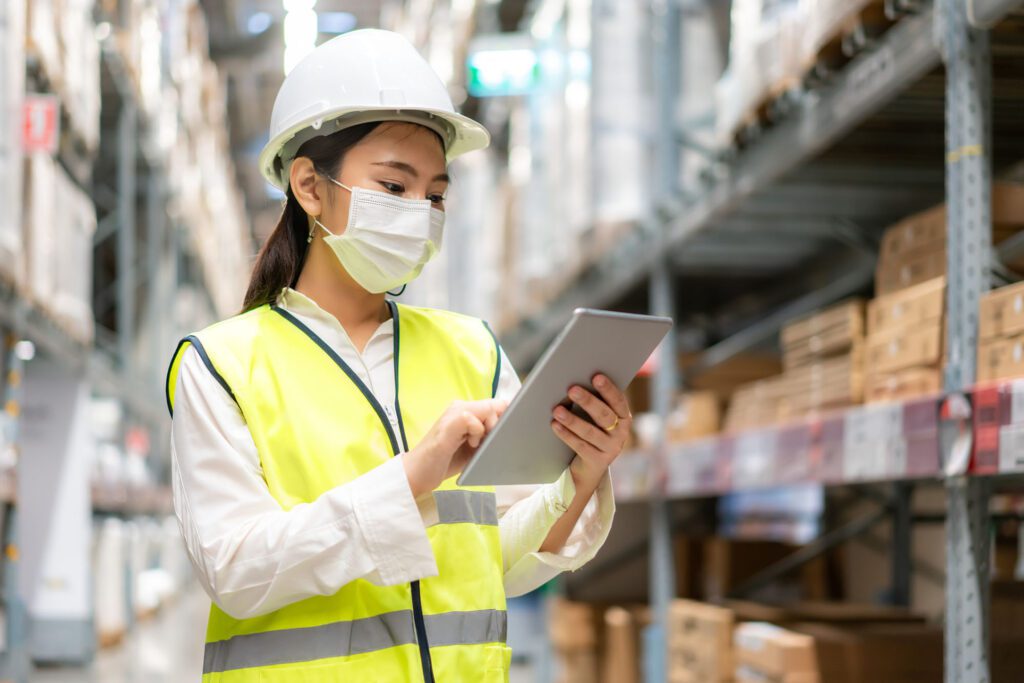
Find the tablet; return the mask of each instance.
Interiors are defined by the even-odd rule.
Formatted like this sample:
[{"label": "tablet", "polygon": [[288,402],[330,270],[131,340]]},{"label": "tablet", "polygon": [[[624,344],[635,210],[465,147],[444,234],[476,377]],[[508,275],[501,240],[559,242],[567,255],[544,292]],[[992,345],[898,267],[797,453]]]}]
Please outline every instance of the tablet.
[{"label": "tablet", "polygon": [[546,351],[493,430],[485,439],[458,479],[459,485],[500,485],[549,483],[558,479],[574,457],[573,452],[551,431],[552,412],[559,403],[568,406],[577,414],[588,418],[582,409],[569,402],[566,391],[573,385],[579,385],[592,390],[592,377],[600,372],[612,379],[618,387],[625,389],[671,328],[673,320],[666,318],[577,308],[568,324]]}]

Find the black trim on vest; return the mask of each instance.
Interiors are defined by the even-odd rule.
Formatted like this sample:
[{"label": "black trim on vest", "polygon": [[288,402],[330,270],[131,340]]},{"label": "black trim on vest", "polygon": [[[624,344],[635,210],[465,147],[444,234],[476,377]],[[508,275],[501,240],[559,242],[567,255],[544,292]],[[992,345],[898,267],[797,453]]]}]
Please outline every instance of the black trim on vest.
[{"label": "black trim on vest", "polygon": [[499,384],[500,376],[502,365],[502,354],[500,345],[494,332],[486,321],[481,321],[493,340],[495,345],[496,357],[496,363],[494,375],[492,383],[492,398],[496,397],[497,391]]},{"label": "black trim on vest", "polygon": [[280,315],[308,337],[336,363],[362,393],[378,416],[388,436],[394,455],[399,454],[399,447],[397,439],[390,425],[385,412],[377,400],[361,380],[330,346],[304,324],[287,311],[275,305],[271,305],[271,309]]},{"label": "black trim on vest", "polygon": [[393,361],[394,367],[395,401],[394,407],[396,412],[396,417],[399,427],[403,450],[408,451],[409,448],[402,418],[399,396],[399,381],[400,373],[399,369],[400,349],[400,318],[397,304],[392,301],[386,301],[391,311],[393,322]]},{"label": "black trim on vest", "polygon": [[196,350],[207,369],[237,405],[237,400],[232,390],[227,382],[215,368],[206,351],[203,345],[195,335],[188,335],[179,341],[168,367],[167,376],[165,382],[165,392],[169,413],[173,419],[173,405],[170,396],[170,375],[176,359],[182,348],[186,343],[190,343]]},{"label": "black trim on vest", "polygon": [[[422,606],[420,581],[416,580],[410,583],[415,628],[424,678],[425,683],[434,683],[434,677],[424,615]],[[400,377],[400,319],[398,305],[392,301],[386,301],[392,313],[393,327],[393,354],[394,376],[394,392],[395,396],[394,407],[402,441],[403,450],[408,452],[408,444],[402,416],[399,397]]]}]

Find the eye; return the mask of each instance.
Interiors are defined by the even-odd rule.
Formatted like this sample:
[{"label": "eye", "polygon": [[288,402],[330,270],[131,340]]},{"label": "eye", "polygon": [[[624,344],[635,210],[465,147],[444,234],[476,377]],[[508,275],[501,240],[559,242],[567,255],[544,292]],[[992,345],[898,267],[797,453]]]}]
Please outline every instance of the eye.
[{"label": "eye", "polygon": [[405,190],[403,186],[397,183],[390,182],[386,181],[379,181],[380,184],[388,191],[395,194],[403,194]]},{"label": "eye", "polygon": [[437,204],[443,203],[445,200],[445,195],[436,193],[427,196],[427,199],[431,201],[432,203]]}]

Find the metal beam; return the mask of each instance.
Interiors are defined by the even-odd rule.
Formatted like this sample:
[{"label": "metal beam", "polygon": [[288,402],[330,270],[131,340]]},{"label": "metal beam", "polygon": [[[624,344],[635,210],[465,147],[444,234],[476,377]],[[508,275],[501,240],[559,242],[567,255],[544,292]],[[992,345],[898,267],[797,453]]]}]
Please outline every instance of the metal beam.
[{"label": "metal beam", "polygon": [[741,598],[752,594],[811,561],[828,551],[861,535],[885,519],[888,514],[888,508],[882,508],[824,534],[781,560],[769,566],[740,584],[730,591],[729,596],[735,598]]},{"label": "metal beam", "polygon": [[864,288],[872,280],[874,268],[874,259],[855,252],[841,268],[837,267],[830,271],[843,274],[774,310],[766,316],[707,349],[691,369],[689,373],[698,373],[720,364],[773,336],[789,321],[841,299]]},{"label": "metal beam", "polygon": [[136,239],[136,185],[138,116],[135,101],[125,100],[122,105],[118,127],[118,179],[118,205],[117,214],[119,221],[117,240],[117,314],[118,352],[122,367],[130,371],[132,367],[132,353],[135,334],[135,314],[136,272],[135,263]]},{"label": "metal beam", "polygon": [[[979,300],[990,287],[991,243],[991,61],[988,33],[970,26],[964,0],[940,0],[943,57],[946,64],[946,169],[948,268],[945,389],[952,393],[966,391],[975,381]],[[986,683],[990,682],[988,630],[989,575],[988,568],[988,489],[985,480],[967,477],[965,468],[947,472],[946,568],[945,675],[946,683]],[[948,447],[943,462],[953,463]]]}]

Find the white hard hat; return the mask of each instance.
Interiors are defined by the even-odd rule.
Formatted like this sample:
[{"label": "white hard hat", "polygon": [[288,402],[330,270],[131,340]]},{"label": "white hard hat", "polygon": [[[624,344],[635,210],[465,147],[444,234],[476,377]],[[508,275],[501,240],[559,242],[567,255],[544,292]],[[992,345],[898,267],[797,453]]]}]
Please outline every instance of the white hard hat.
[{"label": "white hard hat", "polygon": [[445,86],[426,61],[406,39],[397,33],[376,29],[361,29],[338,36],[319,46],[299,62],[286,77],[277,95],[271,116],[270,139],[260,154],[258,162],[262,174],[270,183],[283,190],[287,189],[291,162],[302,144],[313,137],[329,134],[357,124],[378,121],[405,121],[421,124],[437,132],[443,140],[447,160],[488,145],[490,136],[482,125],[456,112]]}]

